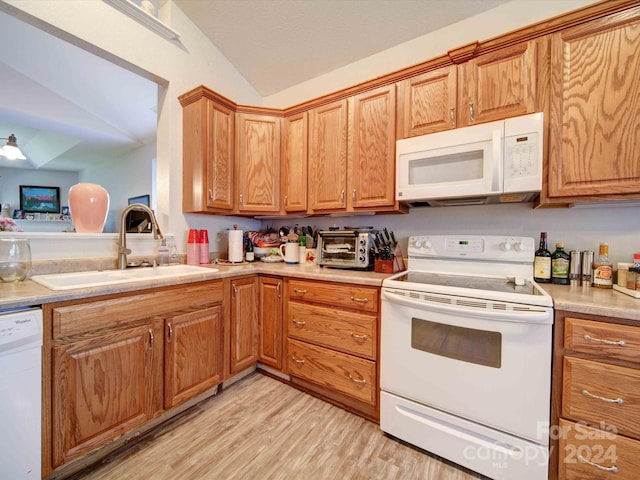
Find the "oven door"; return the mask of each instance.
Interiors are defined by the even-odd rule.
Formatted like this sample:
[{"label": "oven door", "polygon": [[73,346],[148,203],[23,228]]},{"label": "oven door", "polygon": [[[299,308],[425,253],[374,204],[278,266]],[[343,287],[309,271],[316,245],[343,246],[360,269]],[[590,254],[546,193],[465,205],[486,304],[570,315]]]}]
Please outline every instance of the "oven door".
[{"label": "oven door", "polygon": [[383,287],[382,298],[381,358],[381,389],[386,392],[547,446],[550,408],[550,386],[553,312],[551,308],[481,300],[437,294],[411,294]]}]

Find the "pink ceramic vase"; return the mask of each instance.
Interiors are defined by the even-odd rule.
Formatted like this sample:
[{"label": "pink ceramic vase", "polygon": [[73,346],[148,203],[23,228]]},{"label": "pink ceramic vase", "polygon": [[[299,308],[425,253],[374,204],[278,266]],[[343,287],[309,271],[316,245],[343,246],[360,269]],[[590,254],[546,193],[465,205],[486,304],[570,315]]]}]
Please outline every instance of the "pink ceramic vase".
[{"label": "pink ceramic vase", "polygon": [[76,232],[81,233],[101,233],[103,229],[107,216],[109,208],[109,195],[106,189],[97,184],[81,182],[71,187],[68,196],[70,212],[71,216]]}]

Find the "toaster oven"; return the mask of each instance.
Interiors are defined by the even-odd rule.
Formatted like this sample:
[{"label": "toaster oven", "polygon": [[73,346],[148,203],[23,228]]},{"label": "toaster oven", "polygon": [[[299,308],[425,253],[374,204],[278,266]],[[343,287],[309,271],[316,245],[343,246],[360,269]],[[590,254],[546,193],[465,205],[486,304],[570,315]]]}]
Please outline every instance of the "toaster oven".
[{"label": "toaster oven", "polygon": [[373,269],[374,265],[374,260],[371,249],[373,245],[372,236],[373,232],[360,232],[356,230],[327,230],[329,231],[318,231],[317,261],[320,266],[327,267],[347,269],[360,269],[364,270]]}]

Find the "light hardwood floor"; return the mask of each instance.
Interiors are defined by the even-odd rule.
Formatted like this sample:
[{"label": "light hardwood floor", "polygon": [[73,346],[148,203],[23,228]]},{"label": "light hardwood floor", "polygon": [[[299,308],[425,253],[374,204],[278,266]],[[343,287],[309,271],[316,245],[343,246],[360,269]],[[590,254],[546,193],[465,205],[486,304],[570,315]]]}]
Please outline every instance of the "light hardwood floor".
[{"label": "light hardwood floor", "polygon": [[484,477],[461,470],[384,435],[377,425],[257,372],[234,384],[217,396],[203,402],[127,449],[111,456],[99,466],[75,476],[74,480],[212,480],[326,479],[472,480]]}]

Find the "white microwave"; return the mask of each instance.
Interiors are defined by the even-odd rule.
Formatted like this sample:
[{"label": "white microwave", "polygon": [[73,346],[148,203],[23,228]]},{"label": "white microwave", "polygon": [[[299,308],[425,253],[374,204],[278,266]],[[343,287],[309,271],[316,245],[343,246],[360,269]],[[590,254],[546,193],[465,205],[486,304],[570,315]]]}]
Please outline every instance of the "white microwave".
[{"label": "white microwave", "polygon": [[399,140],[396,146],[396,199],[414,206],[421,205],[439,206],[531,201],[540,193],[542,183],[543,143],[543,112],[518,117]]}]

